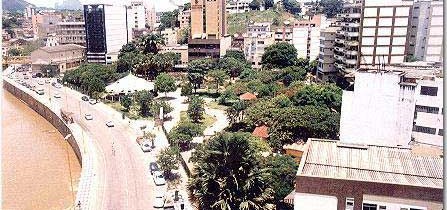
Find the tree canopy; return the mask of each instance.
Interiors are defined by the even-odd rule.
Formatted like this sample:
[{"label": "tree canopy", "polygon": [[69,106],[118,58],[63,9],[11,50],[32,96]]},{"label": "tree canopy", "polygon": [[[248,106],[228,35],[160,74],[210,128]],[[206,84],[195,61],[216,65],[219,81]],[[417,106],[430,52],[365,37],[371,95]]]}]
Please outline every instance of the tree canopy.
[{"label": "tree canopy", "polygon": [[282,68],[294,65],[297,57],[297,51],[295,47],[291,44],[284,42],[279,42],[281,43],[276,43],[265,48],[265,52],[262,57],[262,62],[263,66],[278,68]]},{"label": "tree canopy", "polygon": [[167,92],[171,92],[176,90],[175,79],[166,73],[160,73],[156,78],[154,88],[159,92],[163,92],[166,94]]}]

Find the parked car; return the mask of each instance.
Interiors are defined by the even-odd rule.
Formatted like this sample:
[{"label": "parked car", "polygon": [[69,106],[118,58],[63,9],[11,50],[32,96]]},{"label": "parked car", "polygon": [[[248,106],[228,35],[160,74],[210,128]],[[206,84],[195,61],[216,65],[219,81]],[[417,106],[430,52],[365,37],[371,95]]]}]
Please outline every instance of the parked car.
[{"label": "parked car", "polygon": [[55,93],[54,96],[54,98],[61,98],[61,95],[59,93]]},{"label": "parked car", "polygon": [[84,101],[88,101],[89,100],[88,96],[83,96],[80,98]]},{"label": "parked car", "polygon": [[46,80],[45,81],[46,84],[50,84],[50,80],[48,79]]},{"label": "parked car", "polygon": [[37,89],[36,93],[39,95],[44,95],[44,90],[42,89]]},{"label": "parked car", "polygon": [[106,124],[107,127],[114,127],[114,123],[111,121],[107,121]]},{"label": "parked car", "polygon": [[24,79],[27,80],[30,78],[28,76],[24,76]]},{"label": "parked car", "polygon": [[57,83],[53,86],[59,89],[62,88],[62,85],[58,83]]},{"label": "parked car", "polygon": [[40,85],[44,85],[44,82],[42,81],[38,81],[39,86]]},{"label": "parked car", "polygon": [[143,152],[150,152],[151,150],[151,146],[149,141],[143,141],[140,146]]},{"label": "parked car", "polygon": [[164,194],[160,192],[158,192],[155,197],[153,204],[153,207],[156,208],[164,208],[165,200],[166,200]]},{"label": "parked car", "polygon": [[156,171],[160,171],[158,164],[155,162],[150,162],[149,167],[151,175],[154,175],[152,174]]},{"label": "parked car", "polygon": [[85,119],[88,120],[93,120],[93,118],[91,114],[85,114]]},{"label": "parked car", "polygon": [[166,182],[163,175],[161,171],[154,171],[153,176],[153,180],[154,178],[155,185],[159,186],[167,184],[166,183]]},{"label": "parked car", "polygon": [[97,103],[98,102],[94,99],[90,99],[89,102],[92,106],[93,105]]}]

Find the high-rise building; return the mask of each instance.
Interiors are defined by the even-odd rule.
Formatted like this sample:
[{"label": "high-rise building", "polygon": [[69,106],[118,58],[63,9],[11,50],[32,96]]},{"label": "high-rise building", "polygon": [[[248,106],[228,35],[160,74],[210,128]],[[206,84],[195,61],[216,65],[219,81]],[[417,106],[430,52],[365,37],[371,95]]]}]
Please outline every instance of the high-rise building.
[{"label": "high-rise building", "polygon": [[53,11],[43,11],[39,13],[32,15],[32,23],[33,33],[35,38],[41,38],[45,37],[49,34],[55,33],[56,31],[56,24],[62,20],[62,15]]},{"label": "high-rise building", "polygon": [[79,45],[86,46],[86,45],[85,22],[60,22],[57,24],[56,31],[56,35],[58,39],[59,44],[75,44]]},{"label": "high-rise building", "polygon": [[200,58],[218,58],[226,53],[226,51],[231,45],[231,37],[227,36],[227,28],[225,7],[226,1],[224,0],[191,0],[191,35],[188,44],[189,60],[192,60]]},{"label": "high-rise building", "polygon": [[273,34],[270,30],[270,23],[253,23],[247,27],[247,33],[243,34],[244,40],[244,44],[243,48],[245,57],[246,57],[247,61],[251,62],[253,68],[260,68],[261,66],[262,56],[265,52],[265,48],[274,43],[274,39]]},{"label": "high-rise building", "polygon": [[443,60],[443,1],[427,0],[419,0],[414,3],[412,14],[411,22],[410,37],[409,50],[408,54],[417,60],[433,62],[442,62]]},{"label": "high-rise building", "polygon": [[249,5],[251,1],[252,0],[231,0],[227,2],[226,6],[226,10],[228,14],[232,14],[243,13],[250,11],[250,9]]},{"label": "high-rise building", "polygon": [[127,22],[127,12],[126,7],[122,5],[102,4],[92,4],[88,5],[84,5],[84,14],[86,38],[86,51],[87,61],[93,63],[98,63],[109,64],[117,59],[119,51],[124,44],[128,43],[130,37],[129,36]]},{"label": "high-rise building", "polygon": [[136,1],[131,1],[131,5],[127,7],[127,12],[128,18],[127,16],[128,24],[128,28],[133,29],[144,29],[147,22],[146,13],[147,12],[143,1],[139,1],[135,0]]},{"label": "high-rise building", "polygon": [[178,20],[180,25],[180,29],[182,29],[188,27],[190,24],[190,20],[191,10],[181,10],[179,11]]},{"label": "high-rise building", "polygon": [[320,39],[318,62],[318,64],[316,76],[319,81],[329,81],[336,82],[336,75],[337,71],[334,65],[335,61],[334,56],[334,48],[336,33],[339,28],[337,27],[330,27],[321,30]]}]

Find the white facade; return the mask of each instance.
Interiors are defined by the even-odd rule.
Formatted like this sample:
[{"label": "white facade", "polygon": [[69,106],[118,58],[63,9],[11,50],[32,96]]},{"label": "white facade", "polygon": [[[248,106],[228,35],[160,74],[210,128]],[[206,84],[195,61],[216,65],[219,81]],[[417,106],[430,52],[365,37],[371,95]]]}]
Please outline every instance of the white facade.
[{"label": "white facade", "polygon": [[336,69],[334,63],[335,62],[334,55],[334,48],[336,33],[338,29],[337,27],[330,27],[321,30],[319,50],[318,64],[317,71],[317,79],[320,81],[335,81],[335,77]]},{"label": "white facade", "polygon": [[46,39],[45,44],[45,46],[50,47],[59,45],[58,40],[58,39],[55,33],[51,34],[47,34],[49,35],[44,39]]},{"label": "white facade", "polygon": [[264,53],[265,48],[274,43],[274,39],[273,35],[270,31],[270,23],[256,23],[247,27],[247,33],[243,34],[244,38],[244,53],[247,60],[251,62],[253,68],[260,68],[261,64],[262,56]]},{"label": "white facade", "polygon": [[146,24],[146,9],[142,1],[132,1],[131,4],[132,5],[128,7],[127,12],[128,18],[127,16],[128,22],[128,27],[132,29],[144,29]]},{"label": "white facade", "polygon": [[292,38],[292,42],[295,47],[297,50],[297,57],[300,58],[306,58],[307,56],[308,48],[308,44],[309,28],[305,27],[300,27],[302,28],[293,28]]},{"label": "white facade", "polygon": [[356,72],[355,77],[354,91],[343,91],[340,125],[340,141],[346,143],[382,145],[389,146],[408,145],[412,140],[418,143],[442,146],[443,125],[442,116],[443,112],[442,97],[442,79],[428,74],[421,77],[423,69],[418,72],[419,76],[411,76],[405,72],[399,71],[390,71],[363,70]]},{"label": "white facade", "polygon": [[301,193],[295,193],[294,200],[294,209],[297,210],[303,210],[301,209],[310,210],[337,210],[338,201],[337,197],[333,196],[319,195],[315,194]]},{"label": "white facade", "polygon": [[175,29],[169,28],[164,29],[166,30],[161,31],[161,34],[165,40],[165,45],[168,46],[173,46],[177,45],[177,40],[178,32],[179,28],[173,28]]},{"label": "white facade", "polygon": [[228,1],[226,5],[226,10],[228,14],[232,14],[243,13],[250,11],[249,4],[252,1],[246,0],[231,0],[233,1]]},{"label": "white facade", "polygon": [[105,23],[106,45],[108,54],[113,54],[119,52],[123,45],[129,42],[131,38],[128,33],[129,28],[127,27],[126,14],[126,6],[121,6],[105,5],[104,11],[105,17]]}]

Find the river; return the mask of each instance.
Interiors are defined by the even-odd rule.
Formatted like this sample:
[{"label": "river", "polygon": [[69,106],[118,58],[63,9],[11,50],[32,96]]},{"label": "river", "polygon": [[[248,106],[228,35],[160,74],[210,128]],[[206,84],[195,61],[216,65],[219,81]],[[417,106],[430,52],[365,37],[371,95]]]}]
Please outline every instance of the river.
[{"label": "river", "polygon": [[[72,206],[79,180],[81,168],[75,154],[67,142],[65,142],[61,134],[47,121],[7,91],[1,89],[2,111],[2,186],[2,209],[9,210],[31,210],[68,209]],[[72,179],[74,192],[72,193],[71,181]]]}]

